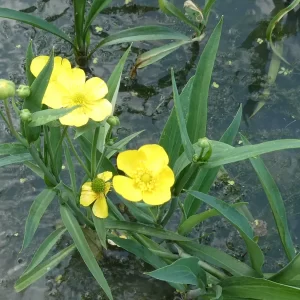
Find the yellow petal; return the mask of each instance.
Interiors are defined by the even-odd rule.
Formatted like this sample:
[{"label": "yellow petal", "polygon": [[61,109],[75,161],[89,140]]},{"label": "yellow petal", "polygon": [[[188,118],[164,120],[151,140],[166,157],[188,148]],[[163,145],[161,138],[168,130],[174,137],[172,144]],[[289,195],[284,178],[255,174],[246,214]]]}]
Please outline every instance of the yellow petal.
[{"label": "yellow petal", "polygon": [[106,171],[97,175],[97,178],[104,180],[105,182],[111,179],[113,175],[112,172],[108,171]]},{"label": "yellow petal", "polygon": [[56,109],[60,108],[64,106],[63,102],[63,98],[68,97],[69,93],[66,89],[56,82],[55,81],[49,83],[44,96],[42,103],[47,105],[49,107]]},{"label": "yellow petal", "polygon": [[97,77],[94,77],[86,81],[84,88],[85,93],[87,98],[92,101],[97,100],[99,100],[105,97],[105,96],[108,92],[108,88],[105,82],[101,79]]},{"label": "yellow petal", "polygon": [[144,154],[141,152],[137,150],[129,150],[122,152],[118,155],[117,160],[117,167],[121,170],[125,172],[128,176],[132,177],[136,174],[137,169],[141,167],[146,158]]},{"label": "yellow petal", "polygon": [[99,122],[104,120],[106,118],[111,115],[112,111],[112,105],[109,101],[105,99],[101,99],[96,102],[96,101],[88,106],[88,110],[87,115],[92,119],[95,121]]},{"label": "yellow petal", "polygon": [[162,169],[168,165],[169,161],[168,155],[167,154],[163,147],[160,146],[156,144],[148,144],[150,145],[145,145],[141,147],[138,151],[146,156],[145,167],[150,170],[151,170],[155,173],[159,173]]},{"label": "yellow petal", "polygon": [[81,108],[77,108],[79,109],[76,109],[70,113],[64,116],[59,119],[62,125],[74,126],[79,127],[85,125],[88,121],[89,119],[87,115],[85,114],[83,109]]},{"label": "yellow petal", "polygon": [[101,195],[98,195],[97,199],[94,204],[92,209],[95,216],[99,218],[107,218],[108,216],[108,208],[106,200],[104,195],[103,194],[99,194]]},{"label": "yellow petal", "polygon": [[120,194],[124,198],[130,201],[137,202],[142,200],[142,195],[141,191],[134,186],[134,181],[127,177],[118,175],[113,177],[113,186],[116,192]]},{"label": "yellow petal", "polygon": [[77,68],[72,68],[74,69],[60,69],[60,73],[57,77],[57,81],[68,90],[73,94],[80,92],[83,94],[84,92],[83,87],[84,89],[86,74],[85,76],[85,72],[81,69]]},{"label": "yellow petal", "polygon": [[111,183],[110,182],[106,182],[105,185],[105,193],[104,191],[105,197],[110,190],[111,188]]},{"label": "yellow petal", "polygon": [[148,192],[144,191],[142,196],[144,202],[150,205],[159,205],[163,204],[171,199],[171,193],[170,188],[166,188],[162,186],[161,188],[161,186],[152,191],[153,192]]},{"label": "yellow petal", "polygon": [[37,77],[48,61],[49,60],[49,56],[38,56],[33,59],[30,66],[31,73],[36,77]]},{"label": "yellow petal", "polygon": [[84,188],[81,192],[80,199],[80,204],[83,206],[88,206],[92,203],[97,199],[97,194],[91,190],[84,190]]},{"label": "yellow petal", "polygon": [[87,191],[92,191],[92,182],[85,182],[82,187],[82,190]]},{"label": "yellow petal", "polygon": [[160,186],[164,186],[168,188],[172,187],[175,181],[174,173],[173,172],[171,168],[167,166],[168,167],[163,168],[161,172],[157,174],[157,179],[159,183]]}]

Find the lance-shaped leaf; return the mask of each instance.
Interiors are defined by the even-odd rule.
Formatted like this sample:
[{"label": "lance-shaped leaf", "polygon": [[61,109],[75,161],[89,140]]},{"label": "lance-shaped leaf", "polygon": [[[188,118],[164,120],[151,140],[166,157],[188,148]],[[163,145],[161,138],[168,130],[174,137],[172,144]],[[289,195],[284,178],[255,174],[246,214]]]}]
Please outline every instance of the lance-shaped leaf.
[{"label": "lance-shaped leaf", "polygon": [[0,159],[0,167],[1,167],[13,164],[23,163],[32,160],[32,156],[28,153],[24,153],[20,154],[17,154],[8,156],[1,158]]},{"label": "lance-shaped leaf", "polygon": [[26,147],[21,144],[17,143],[3,143],[5,144],[0,144],[0,156],[3,155],[12,155],[17,154],[28,153],[28,151]]}]

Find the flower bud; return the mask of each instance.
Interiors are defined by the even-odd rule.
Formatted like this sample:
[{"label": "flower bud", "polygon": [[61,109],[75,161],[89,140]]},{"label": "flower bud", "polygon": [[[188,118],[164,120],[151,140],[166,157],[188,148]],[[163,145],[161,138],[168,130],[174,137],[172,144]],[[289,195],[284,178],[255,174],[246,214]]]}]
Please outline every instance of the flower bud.
[{"label": "flower bud", "polygon": [[109,146],[113,146],[114,145],[114,141],[115,140],[112,139],[108,140],[106,144]]},{"label": "flower bud", "polygon": [[15,84],[11,81],[3,79],[0,79],[0,100],[4,100],[15,95]]},{"label": "flower bud", "polygon": [[29,122],[32,120],[32,116],[31,112],[27,109],[23,109],[22,111],[21,109],[20,116],[21,119],[24,123]]},{"label": "flower bud", "polygon": [[20,85],[16,91],[17,96],[24,99],[28,97],[30,95],[31,91],[30,92],[30,87],[25,85]]},{"label": "flower bud", "polygon": [[110,126],[114,127],[115,126],[119,126],[120,124],[119,118],[115,116],[110,116],[109,118],[108,116],[107,122]]},{"label": "flower bud", "polygon": [[205,137],[204,138],[200,138],[197,143],[199,147],[203,148],[204,149],[208,148],[210,147],[210,143],[208,139]]}]

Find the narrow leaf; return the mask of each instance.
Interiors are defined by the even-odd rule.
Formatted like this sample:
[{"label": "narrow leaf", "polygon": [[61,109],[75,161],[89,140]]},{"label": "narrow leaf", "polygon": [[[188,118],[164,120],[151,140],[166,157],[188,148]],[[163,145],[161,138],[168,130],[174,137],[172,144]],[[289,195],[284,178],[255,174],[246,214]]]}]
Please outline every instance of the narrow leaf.
[{"label": "narrow leaf", "polygon": [[262,275],[261,269],[264,262],[264,256],[261,250],[257,244],[253,239],[253,231],[251,227],[246,218],[235,209],[225,202],[214,197],[204,194],[200,192],[192,191],[187,191],[196,198],[202,201],[216,209],[224,217],[231,223],[235,226],[240,233],[246,244],[248,252],[253,268],[257,273]]},{"label": "narrow leaf", "polygon": [[229,297],[237,297],[245,299],[249,299],[278,300],[298,300],[300,297],[300,289],[286,285],[279,284],[265,279],[245,277],[231,277],[219,283],[223,290],[223,295],[225,299],[233,299]]},{"label": "narrow leaf", "polygon": [[[283,200],[281,194],[277,185],[269,171],[264,164],[263,160],[259,156],[254,158],[250,158],[250,161],[262,185],[269,202],[276,224],[280,237],[283,247],[289,260],[292,260],[295,256],[295,251],[294,247],[288,226],[288,222],[285,208]],[[242,134],[241,136],[242,140],[245,145],[250,145],[250,142]]]},{"label": "narrow leaf", "polygon": [[28,153],[28,151],[26,147],[21,144],[17,143],[3,143],[5,144],[0,144],[0,156],[3,155],[10,155],[19,154]]},{"label": "narrow leaf", "polygon": [[221,268],[227,271],[234,276],[250,276],[255,277],[259,276],[258,273],[245,263],[238,260],[226,253],[214,247],[209,246],[201,244],[194,242],[179,242],[180,247],[187,253],[193,256],[195,256],[208,263]]},{"label": "narrow leaf", "polygon": [[58,119],[66,115],[76,109],[79,106],[75,106],[70,108],[50,109],[47,109],[39,111],[36,112],[32,114],[32,119],[30,123],[29,124],[30,127],[34,127],[44,125],[48,123]]},{"label": "narrow leaf", "polygon": [[73,240],[80,254],[88,268],[92,274],[106,294],[109,299],[111,300],[113,299],[111,291],[105,278],[91,250],[88,244],[80,226],[78,222],[68,207],[61,205],[60,210],[62,220]]},{"label": "narrow leaf", "polygon": [[187,123],[187,129],[192,143],[196,143],[198,139],[206,136],[207,116],[207,108],[208,96],[213,68],[218,48],[221,35],[223,21],[223,17],[222,17],[212,34],[204,49],[199,61],[196,72],[191,93],[191,98],[190,102],[189,113]]},{"label": "narrow leaf", "polygon": [[80,49],[82,48],[84,44],[83,45],[84,38],[83,34],[84,28],[84,20],[85,12],[86,0],[75,0],[73,1],[74,11],[75,25],[75,29],[77,44],[78,48]]},{"label": "narrow leaf", "polygon": [[269,280],[283,284],[284,284],[300,288],[300,271],[299,273],[300,267],[300,253],[297,254],[297,255],[292,261],[276,274],[269,278]]},{"label": "narrow leaf", "polygon": [[55,245],[66,231],[66,228],[62,227],[57,229],[48,236],[43,242],[35,253],[34,256],[29,265],[26,269],[24,273],[24,274],[29,272],[42,262],[49,252]]},{"label": "narrow leaf", "polygon": [[186,41],[190,40],[190,38],[168,27],[161,26],[155,25],[150,25],[146,26],[141,26],[128,29],[119,32],[111,35],[101,40],[89,54],[89,58],[99,47],[113,45],[123,43],[135,42],[139,41],[162,40],[181,40]]},{"label": "narrow leaf", "polygon": [[99,218],[98,218],[92,213],[93,222],[95,226],[96,231],[101,244],[105,249],[107,249],[106,238],[106,233],[105,223],[103,219]]},{"label": "narrow leaf", "polygon": [[171,231],[166,230],[153,227],[143,224],[135,223],[124,221],[105,219],[105,227],[108,229],[114,229],[125,230],[130,232],[134,232],[146,235],[155,237],[166,240],[181,241],[189,241],[190,239],[183,236],[181,236]]},{"label": "narrow leaf", "polygon": [[190,140],[185,122],[184,113],[181,105],[179,96],[174,76],[174,71],[172,68],[171,73],[172,79],[173,93],[173,97],[175,105],[176,114],[180,132],[181,136],[181,141],[186,155],[190,162],[192,162],[193,158],[194,152],[193,146]]},{"label": "narrow leaf", "polygon": [[35,78],[33,74],[31,73],[30,68],[31,63],[34,57],[34,55],[32,47],[32,40],[29,41],[31,42],[29,42],[26,54],[26,66],[25,64],[26,72],[27,82],[30,87]]},{"label": "narrow leaf", "polygon": [[4,8],[0,8],[0,17],[4,18],[11,19],[25,23],[37,28],[39,28],[55,35],[63,39],[73,45],[73,44],[70,38],[62,31],[54,25],[53,24],[46,21],[35,16],[29,15],[29,14],[18,11],[12,9]]},{"label": "narrow leaf", "polygon": [[50,258],[46,261],[40,264],[28,272],[18,279],[14,287],[17,293],[23,290],[39,279],[51,270],[56,266],[65,258],[71,254],[76,248],[73,244],[66,248]]},{"label": "narrow leaf", "polygon": [[75,170],[71,155],[69,149],[67,145],[65,143],[64,148],[64,150],[67,166],[69,173],[72,189],[73,191],[77,191],[76,178]]},{"label": "narrow leaf", "polygon": [[[205,169],[200,169],[196,176],[195,180],[191,189],[199,191],[204,193],[208,193],[211,187],[215,181],[217,177],[220,167],[217,167],[209,170]],[[232,145],[237,134],[239,129],[242,117],[242,107],[241,104],[237,113],[232,122],[222,136],[219,141],[227,144]],[[196,213],[201,206],[201,202],[195,199],[192,195],[188,195],[184,201],[184,207],[187,218],[188,217]]]},{"label": "narrow leaf", "polygon": [[26,220],[24,237],[22,249],[25,249],[30,243],[37,229],[41,219],[47,209],[49,205],[55,197],[56,196],[56,192],[52,189],[45,189],[36,197],[30,208],[30,210],[28,216]]},{"label": "narrow leaf", "polygon": [[8,156],[1,158],[0,159],[0,167],[6,166],[8,165],[22,163],[27,161],[31,161],[32,159],[31,155],[28,153],[22,153],[24,154],[19,154]]}]

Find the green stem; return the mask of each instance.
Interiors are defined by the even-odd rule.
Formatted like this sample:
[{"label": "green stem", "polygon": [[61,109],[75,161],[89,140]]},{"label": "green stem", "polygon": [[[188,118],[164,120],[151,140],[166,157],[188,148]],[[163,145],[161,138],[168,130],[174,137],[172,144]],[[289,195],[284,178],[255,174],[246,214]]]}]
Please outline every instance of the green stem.
[{"label": "green stem", "polygon": [[174,195],[177,196],[180,194],[186,185],[190,180],[190,179],[194,177],[195,173],[198,169],[200,164],[192,163],[188,168],[181,178],[179,178],[178,183],[177,181],[174,190]]},{"label": "green stem", "polygon": [[7,117],[8,125],[11,132],[17,140],[19,140],[23,145],[28,146],[28,145],[27,141],[20,136],[15,129],[13,123],[9,108],[8,101],[8,99],[5,99],[4,102],[5,109]]},{"label": "green stem", "polygon": [[50,163],[52,171],[55,176],[57,181],[59,181],[58,179],[58,175],[55,162],[55,158],[53,150],[50,139],[48,128],[47,126],[44,126],[44,136],[46,141],[48,152],[49,150],[50,159]]},{"label": "green stem", "polygon": [[176,197],[171,200],[171,203],[167,212],[163,218],[161,222],[161,225],[164,227],[166,225],[173,214],[177,207],[178,202],[178,198]]},{"label": "green stem", "polygon": [[58,183],[53,175],[49,170],[44,163],[40,158],[38,153],[35,147],[31,144],[29,148],[28,149],[32,157],[39,167],[40,167],[44,174],[54,187],[55,186],[58,184]]},{"label": "green stem", "polygon": [[10,125],[8,121],[2,111],[0,109],[0,114],[2,118],[10,130]]},{"label": "green stem", "polygon": [[106,146],[104,146],[103,153],[102,153],[98,163],[96,167],[96,174],[99,172],[104,158],[105,156],[106,150],[107,150]]},{"label": "green stem", "polygon": [[58,150],[59,148],[62,144],[64,138],[67,132],[69,126],[64,126],[64,128],[60,138],[57,146],[54,153],[54,156],[57,157]]},{"label": "green stem", "polygon": [[208,273],[212,275],[221,280],[228,278],[228,276],[219,270],[215,268],[203,261],[199,260],[198,265]]},{"label": "green stem", "polygon": [[17,116],[18,115],[20,114],[20,111],[16,104],[14,95],[12,98],[12,105],[14,110]]},{"label": "green stem", "polygon": [[97,146],[99,135],[100,129],[98,126],[95,130],[92,143],[91,156],[91,174],[93,178],[96,176],[97,168],[96,158],[97,156]]},{"label": "green stem", "polygon": [[87,168],[84,163],[79,156],[69,136],[67,132],[66,135],[66,137],[69,145],[75,156],[77,160],[86,173],[88,177],[92,180],[93,178],[90,172]]}]

